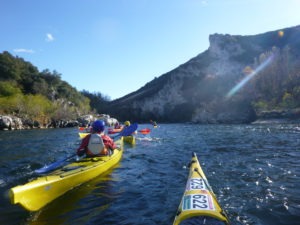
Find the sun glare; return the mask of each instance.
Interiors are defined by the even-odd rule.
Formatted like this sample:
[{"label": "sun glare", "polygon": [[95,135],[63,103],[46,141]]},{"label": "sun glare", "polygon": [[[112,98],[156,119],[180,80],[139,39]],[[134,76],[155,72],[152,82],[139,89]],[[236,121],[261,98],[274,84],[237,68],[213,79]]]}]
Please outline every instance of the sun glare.
[{"label": "sun glare", "polygon": [[236,85],[227,93],[226,98],[230,98],[231,97],[237,92],[248,82],[257,74],[266,67],[268,66],[273,59],[273,55],[270,55],[267,59],[256,68],[253,72],[248,75]]}]

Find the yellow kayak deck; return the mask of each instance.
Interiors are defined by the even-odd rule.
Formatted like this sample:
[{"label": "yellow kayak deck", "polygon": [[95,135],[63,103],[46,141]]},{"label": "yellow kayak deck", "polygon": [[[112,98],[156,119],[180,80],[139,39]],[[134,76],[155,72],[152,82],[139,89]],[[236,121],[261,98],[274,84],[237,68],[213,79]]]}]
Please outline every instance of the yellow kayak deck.
[{"label": "yellow kayak deck", "polygon": [[[203,221],[211,221],[215,221],[211,224],[221,224],[225,225],[229,225],[229,221],[225,213],[218,202],[211,188],[201,167],[197,157],[196,153],[193,153],[192,159],[190,163],[190,169],[185,191],[182,198],[176,215],[174,220],[173,225],[178,225],[185,222],[189,221],[194,222],[193,225],[196,221],[200,222],[196,224],[203,224]],[[208,222],[207,225],[212,223]]]},{"label": "yellow kayak deck", "polygon": [[133,145],[135,145],[136,141],[136,140],[135,136],[122,136],[121,139],[122,140],[126,143]]},{"label": "yellow kayak deck", "polygon": [[81,132],[79,132],[78,134],[80,138],[81,139],[82,139],[88,135],[89,134],[91,133]]},{"label": "yellow kayak deck", "polygon": [[108,156],[95,157],[91,158],[84,158],[78,161],[73,162],[44,176],[38,177],[28,183],[11,188],[9,193],[12,204],[20,204],[26,209],[30,211],[35,211],[40,209],[58,197],[62,195],[71,189],[100,175],[111,169],[118,164],[122,157],[123,152],[123,148],[121,146],[120,149],[115,149],[112,155]]}]

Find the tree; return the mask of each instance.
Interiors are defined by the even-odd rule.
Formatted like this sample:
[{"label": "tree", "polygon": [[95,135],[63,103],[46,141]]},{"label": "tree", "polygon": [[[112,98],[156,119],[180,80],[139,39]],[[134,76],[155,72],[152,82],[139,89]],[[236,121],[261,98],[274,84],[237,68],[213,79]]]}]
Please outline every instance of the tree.
[{"label": "tree", "polygon": [[12,96],[16,94],[20,94],[21,92],[21,90],[17,87],[16,86],[13,82],[3,81],[1,82],[0,80],[0,97],[5,97]]}]

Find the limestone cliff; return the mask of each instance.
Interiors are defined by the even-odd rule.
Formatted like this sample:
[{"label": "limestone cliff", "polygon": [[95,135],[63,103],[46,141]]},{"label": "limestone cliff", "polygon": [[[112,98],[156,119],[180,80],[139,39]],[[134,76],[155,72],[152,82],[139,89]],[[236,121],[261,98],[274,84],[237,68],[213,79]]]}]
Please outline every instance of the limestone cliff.
[{"label": "limestone cliff", "polygon": [[[133,120],[146,121],[153,119],[168,122],[188,122],[211,123],[241,123],[250,122],[255,119],[256,114],[251,102],[254,100],[254,96],[250,96],[247,92],[247,88],[240,90],[238,94],[230,98],[226,98],[226,94],[242,79],[246,76],[261,63],[259,60],[262,54],[266,54],[275,48],[279,49],[283,49],[291,46],[295,49],[299,49],[300,42],[295,39],[300,40],[300,26],[296,27],[279,30],[284,33],[284,36],[279,35],[279,31],[273,31],[262,34],[249,36],[213,34],[209,36],[210,47],[206,51],[193,58],[175,69],[156,78],[138,90],[121,98],[111,102],[108,108],[109,113],[123,120],[129,119]],[[299,62],[299,54],[296,50],[289,53],[293,62]]]}]

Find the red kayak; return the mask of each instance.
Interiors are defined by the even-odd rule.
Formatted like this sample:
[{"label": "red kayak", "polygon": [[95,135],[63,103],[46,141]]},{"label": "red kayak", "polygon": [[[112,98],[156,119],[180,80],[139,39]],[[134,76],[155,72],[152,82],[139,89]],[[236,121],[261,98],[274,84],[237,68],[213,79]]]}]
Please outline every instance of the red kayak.
[{"label": "red kayak", "polygon": [[[150,133],[152,131],[148,128],[143,128],[145,129],[138,130],[138,132],[145,135]],[[119,130],[113,129],[108,129],[108,134],[115,134],[121,132]]]},{"label": "red kayak", "polygon": [[142,134],[149,134],[151,130],[148,128],[146,128],[138,131]]},{"label": "red kayak", "polygon": [[113,129],[109,129],[108,132],[108,134],[115,134],[120,132]]}]

